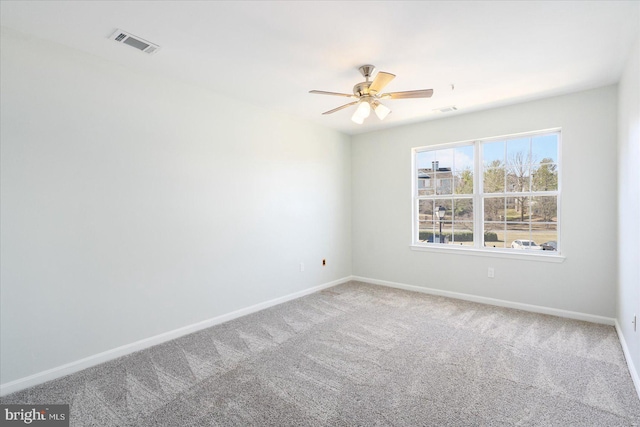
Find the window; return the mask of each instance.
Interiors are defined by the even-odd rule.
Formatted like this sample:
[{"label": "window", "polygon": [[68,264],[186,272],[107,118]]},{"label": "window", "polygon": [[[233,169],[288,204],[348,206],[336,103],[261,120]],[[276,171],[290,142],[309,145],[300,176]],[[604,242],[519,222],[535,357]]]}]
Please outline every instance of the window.
[{"label": "window", "polygon": [[419,148],[413,150],[414,202],[413,215],[414,245],[421,246],[456,248],[462,247],[516,252],[557,254],[559,249],[558,210],[560,193],[559,180],[560,167],[559,160],[560,131],[547,131],[514,136]]}]

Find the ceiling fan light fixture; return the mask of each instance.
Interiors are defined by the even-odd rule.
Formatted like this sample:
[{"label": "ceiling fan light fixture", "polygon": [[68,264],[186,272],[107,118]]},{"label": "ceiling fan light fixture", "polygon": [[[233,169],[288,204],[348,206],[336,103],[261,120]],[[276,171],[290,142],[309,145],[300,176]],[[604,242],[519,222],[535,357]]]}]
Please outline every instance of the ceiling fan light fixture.
[{"label": "ceiling fan light fixture", "polygon": [[365,100],[366,101],[361,101],[356,111],[357,114],[362,117],[365,118],[369,117],[371,110],[371,106],[369,102]]},{"label": "ceiling fan light fixture", "polygon": [[381,103],[377,101],[373,103],[373,108],[375,113],[380,120],[384,120],[391,111],[390,109]]},{"label": "ceiling fan light fixture", "polygon": [[358,116],[355,112],[351,119],[354,123],[359,124],[363,124],[364,121],[364,117]]},{"label": "ceiling fan light fixture", "polygon": [[362,124],[364,120],[370,115],[371,105],[366,101],[360,101],[358,106],[352,117],[352,121],[358,124]]}]

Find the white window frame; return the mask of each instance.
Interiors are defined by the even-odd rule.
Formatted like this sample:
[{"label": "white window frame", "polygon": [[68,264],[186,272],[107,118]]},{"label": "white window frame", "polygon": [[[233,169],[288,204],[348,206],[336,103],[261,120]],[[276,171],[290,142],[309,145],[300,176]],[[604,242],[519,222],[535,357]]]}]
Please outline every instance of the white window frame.
[{"label": "white window frame", "polygon": [[[416,147],[411,149],[411,169],[412,225],[411,229],[412,235],[410,249],[418,251],[452,253],[466,255],[495,257],[554,262],[563,262],[565,257],[561,250],[561,224],[562,164],[561,153],[562,135],[560,127],[538,131],[528,132],[450,143]],[[556,191],[534,192],[527,193],[533,196],[557,196],[557,239],[558,247],[557,251],[524,251],[515,249],[486,247],[482,246],[484,231],[484,206],[483,202],[486,196],[483,192],[484,174],[482,156],[482,144],[495,141],[521,138],[554,133],[558,135],[558,151],[557,155],[558,175],[558,187]],[[474,246],[447,245],[419,241],[419,201],[425,199],[432,199],[432,196],[418,196],[418,185],[416,155],[421,152],[454,148],[463,146],[474,146],[473,195],[461,194],[441,195],[445,198],[472,198],[474,209],[473,219],[474,229]],[[493,195],[507,197],[513,197],[519,193],[510,193],[506,187],[504,193],[486,193]]]}]

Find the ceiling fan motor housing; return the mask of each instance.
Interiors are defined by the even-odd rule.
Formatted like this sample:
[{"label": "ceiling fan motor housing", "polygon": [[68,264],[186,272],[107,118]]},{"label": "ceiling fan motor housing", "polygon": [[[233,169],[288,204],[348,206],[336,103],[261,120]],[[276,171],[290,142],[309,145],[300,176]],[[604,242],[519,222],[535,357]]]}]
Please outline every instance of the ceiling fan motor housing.
[{"label": "ceiling fan motor housing", "polygon": [[370,92],[369,89],[372,83],[372,82],[367,81],[365,82],[361,82],[355,85],[353,89],[354,96],[355,95],[359,97],[369,95]]}]

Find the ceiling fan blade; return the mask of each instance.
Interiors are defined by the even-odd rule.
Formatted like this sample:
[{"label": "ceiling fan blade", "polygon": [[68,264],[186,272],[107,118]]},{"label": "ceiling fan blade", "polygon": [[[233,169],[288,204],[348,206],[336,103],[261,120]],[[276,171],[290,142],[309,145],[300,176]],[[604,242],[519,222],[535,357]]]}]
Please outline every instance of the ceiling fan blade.
[{"label": "ceiling fan blade", "polygon": [[429,89],[427,90],[418,90],[398,92],[393,92],[380,95],[380,98],[402,99],[419,98],[430,98],[433,94],[433,89]]},{"label": "ceiling fan blade", "polygon": [[331,114],[338,111],[353,105],[357,104],[360,101],[356,101],[349,103],[336,108],[322,113],[324,115]]},{"label": "ceiling fan blade", "polygon": [[395,78],[395,75],[393,74],[380,71],[377,74],[369,88],[370,92],[378,93],[391,81]]},{"label": "ceiling fan blade", "polygon": [[308,93],[327,95],[340,96],[354,98],[355,96],[356,95],[350,94],[340,93],[324,91],[314,90],[312,90]]}]

